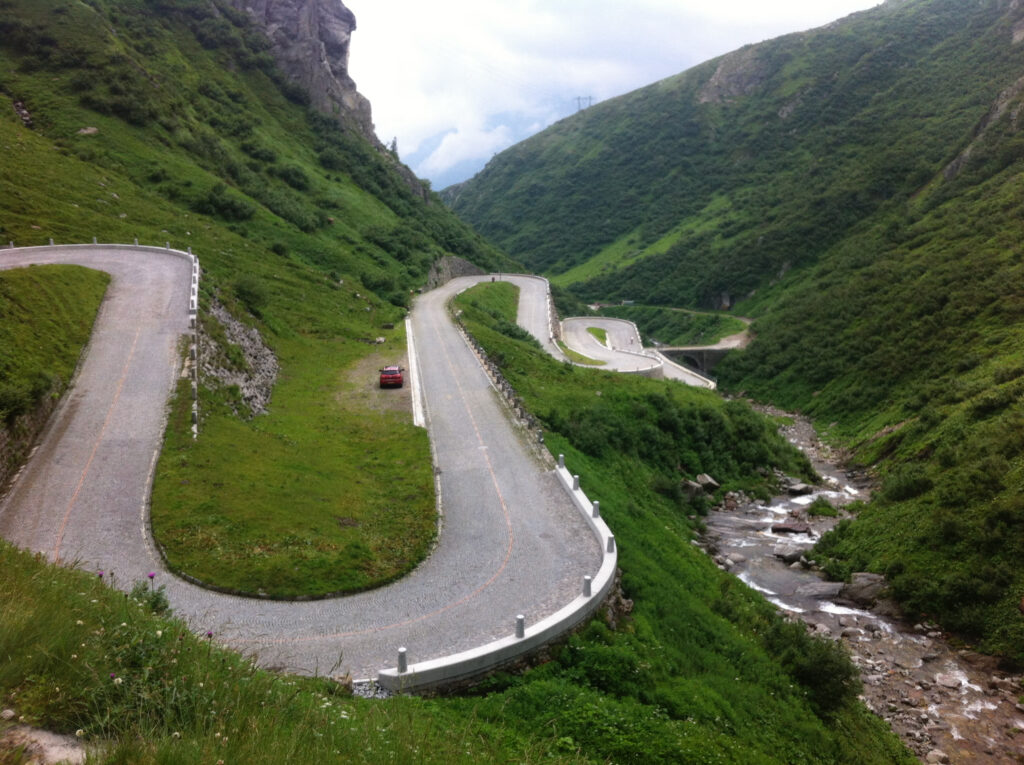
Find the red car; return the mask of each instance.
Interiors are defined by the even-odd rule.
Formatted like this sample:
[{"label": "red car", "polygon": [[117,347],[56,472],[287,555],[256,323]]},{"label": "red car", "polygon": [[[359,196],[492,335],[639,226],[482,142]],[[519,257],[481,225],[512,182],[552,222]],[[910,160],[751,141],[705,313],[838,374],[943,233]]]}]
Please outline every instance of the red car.
[{"label": "red car", "polygon": [[404,382],[403,377],[403,368],[396,365],[389,365],[380,370],[379,384],[381,388],[390,387],[402,387]]}]

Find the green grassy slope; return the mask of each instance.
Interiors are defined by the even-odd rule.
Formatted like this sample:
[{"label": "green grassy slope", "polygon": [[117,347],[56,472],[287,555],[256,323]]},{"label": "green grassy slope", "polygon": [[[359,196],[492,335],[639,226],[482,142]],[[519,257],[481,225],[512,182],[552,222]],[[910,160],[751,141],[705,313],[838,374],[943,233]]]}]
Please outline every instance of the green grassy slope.
[{"label": "green grassy slope", "polygon": [[853,702],[859,684],[850,672],[849,660],[835,644],[809,637],[803,627],[784,623],[774,608],[731,576],[720,571],[689,542],[707,506],[689,504],[680,491],[679,480],[707,470],[723,482],[723,491],[742,489],[758,495],[768,490],[759,468],[774,466],[797,475],[811,470],[805,459],[744,403],[724,401],[713,393],[665,381],[586,369],[554,361],[528,341],[516,339],[500,307],[515,304],[501,294],[511,286],[485,284],[456,298],[464,321],[532,411],[541,416],[549,449],[562,453],[593,499],[597,498],[619,544],[624,594],[636,604],[627,625],[613,632],[597,621],[548,663],[521,678],[496,678],[487,686],[498,693],[478,705],[485,719],[511,719],[521,731],[546,726],[590,757],[627,762],[899,762],[904,756],[880,723]]},{"label": "green grassy slope", "polygon": [[[879,721],[850,701],[858,686],[841,652],[777,621],[762,599],[718,573],[690,544],[691,522],[678,494],[679,468],[715,471],[729,487],[758,488],[762,463],[803,469],[793,453],[744,407],[654,382],[623,380],[560,366],[499,334],[493,353],[549,425],[550,438],[606,504],[626,563],[626,594],[636,602],[635,617],[613,632],[597,620],[535,672],[496,679],[475,697],[369,702],[350,698],[333,683],[263,674],[176,622],[144,616],[133,600],[160,606],[158,591],[144,587],[129,600],[88,574],[49,567],[0,543],[0,656],[0,694],[28,721],[111,745],[99,758],[113,762],[298,762],[353,761],[500,762],[903,762],[907,755]],[[342,564],[366,560],[344,535],[353,528],[311,511],[360,459],[381,461],[362,471],[370,486],[360,500],[372,514],[394,489],[387,460],[412,460],[396,444],[420,448],[417,467],[430,472],[423,433],[399,422],[385,422],[371,443],[361,425],[370,415],[345,406],[350,374],[373,350],[361,340],[385,335],[384,353],[398,352],[402,330],[390,329],[433,256],[450,251],[508,271],[508,262],[434,203],[424,205],[389,168],[390,159],[303,108],[302,95],[278,81],[259,41],[236,15],[211,15],[207,0],[89,0],[0,0],[0,149],[0,234],[21,244],[90,240],[164,242],[195,248],[204,266],[203,307],[216,298],[263,333],[283,364],[268,414],[247,420],[233,392],[204,385],[201,438],[192,444],[175,410],[154,488],[154,525],[174,502],[190,503],[177,471],[188,464],[205,500],[191,510],[211,547],[241,568],[230,542],[252,550],[267,536],[305,552],[308,540],[327,539],[341,551],[328,565],[285,548],[283,561],[306,568],[292,581],[254,554],[244,586],[337,586],[326,578],[367,573]],[[292,541],[243,513],[266,499],[252,488],[257,476],[273,478],[264,489],[272,499],[299,475]],[[35,123],[27,129],[7,105],[23,100]],[[328,457],[335,463],[323,483],[306,480]],[[602,433],[619,432],[619,451],[608,450]],[[182,537],[184,553],[203,552],[199,540]],[[580,415],[559,424],[551,413],[560,408]],[[354,443],[334,443],[341,432]]]},{"label": "green grassy slope", "polygon": [[[369,416],[344,405],[349,370],[375,352],[386,363],[405,352],[401,320],[413,288],[423,285],[432,260],[451,253],[508,271],[508,261],[398,174],[391,156],[376,149],[349,128],[307,110],[304,93],[281,79],[266,51],[267,42],[238,15],[203,0],[177,0],[157,3],[3,0],[0,11],[0,241],[24,245],[84,241],[157,243],[195,249],[204,270],[200,297],[203,316],[214,298],[261,331],[283,365],[268,414],[250,420],[235,391],[201,380],[202,439],[165,452],[157,476],[152,519],[173,566],[205,580],[238,589],[288,595],[358,589],[393,578],[410,569],[428,550],[436,528],[427,438],[406,416]],[[371,521],[399,502],[406,527]],[[306,492],[294,493],[295,476],[315,476]],[[15,101],[31,113],[31,128],[18,117]],[[220,551],[220,566],[208,561],[211,548]],[[224,333],[207,317],[214,341]],[[245,454],[244,470],[235,470],[235,456]],[[374,434],[372,451],[365,448],[367,428]],[[365,343],[385,336],[383,347]],[[225,345],[226,358],[239,356]]]},{"label": "green grassy slope", "polygon": [[718,306],[722,293],[740,297],[792,267],[810,263],[872,212],[900,202],[935,175],[969,137],[998,94],[1016,80],[1024,62],[1024,49],[1011,43],[1011,27],[1020,14],[995,2],[965,6],[957,0],[914,0],[889,3],[818,30],[765,42],[581,112],[495,157],[480,175],[458,188],[451,203],[460,215],[534,269],[557,275],[595,257],[598,268],[574,272],[580,294],[599,299],[626,298],[668,305]]},{"label": "green grassy slope", "polygon": [[74,266],[42,266],[31,268],[0,271],[0,405],[0,421],[10,427],[16,418],[31,411],[45,395],[60,395],[69,383],[82,348],[88,339],[94,318],[110,277],[106,274]]},{"label": "green grassy slope", "polygon": [[[763,43],[595,107],[498,156],[477,180],[461,188],[455,209],[535,266],[577,275],[576,295],[597,299],[626,298],[669,305],[718,305],[726,294],[754,322],[751,348],[729,356],[716,370],[721,386],[808,413],[883,478],[883,490],[857,522],[844,525],[820,547],[834,576],[865,568],[887,574],[894,593],[912,614],[934,617],[965,640],[1024,664],[1024,621],[1017,607],[1024,595],[1021,414],[1021,192],[1024,152],[1019,120],[1024,46],[1014,40],[1024,12],[1001,3],[965,4],[949,0],[893,1],[819,30]],[[640,257],[664,235],[679,237],[664,253]],[[509,215],[526,222],[520,230],[508,227]]]}]

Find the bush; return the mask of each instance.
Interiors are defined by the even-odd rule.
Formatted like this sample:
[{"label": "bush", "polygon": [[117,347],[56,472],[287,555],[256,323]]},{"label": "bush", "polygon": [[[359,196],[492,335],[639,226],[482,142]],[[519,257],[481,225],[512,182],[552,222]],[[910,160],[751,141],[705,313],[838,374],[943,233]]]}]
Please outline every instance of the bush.
[{"label": "bush", "polygon": [[262,312],[268,302],[269,294],[267,289],[261,281],[251,275],[241,276],[234,286],[234,291],[236,296],[255,317],[262,317]]},{"label": "bush", "polygon": [[255,206],[240,196],[230,191],[225,183],[218,183],[201,199],[193,204],[193,209],[197,212],[218,217],[227,221],[243,221],[252,218],[256,210]]},{"label": "bush", "polygon": [[297,190],[304,191],[309,189],[310,183],[309,179],[305,172],[300,167],[293,165],[283,165],[285,166],[274,167],[271,172],[290,186]]},{"label": "bush", "polygon": [[765,637],[766,646],[770,652],[779,657],[784,668],[806,691],[808,700],[816,713],[823,717],[830,717],[856,698],[861,689],[858,673],[849,656],[840,644],[822,638],[809,635],[804,624],[799,622],[776,621],[769,629]]}]

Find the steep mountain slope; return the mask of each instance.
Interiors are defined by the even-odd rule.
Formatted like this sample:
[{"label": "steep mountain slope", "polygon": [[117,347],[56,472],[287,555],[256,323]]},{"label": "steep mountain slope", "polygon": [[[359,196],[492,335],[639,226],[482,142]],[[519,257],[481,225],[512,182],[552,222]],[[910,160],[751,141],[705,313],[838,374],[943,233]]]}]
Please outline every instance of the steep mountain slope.
[{"label": "steep mountain slope", "polygon": [[1024,64],[1024,47],[1013,42],[1013,24],[1021,17],[1014,4],[989,2],[967,6],[955,0],[900,0],[808,33],[791,35],[743,49],[627,95],[597,105],[496,156],[477,177],[446,194],[456,212],[531,267],[557,277],[568,270],[581,295],[716,307],[746,294],[786,270],[810,263],[872,212],[908,197],[956,155],[1002,90],[1016,81]]},{"label": "steep mountain slope", "polygon": [[743,299],[737,310],[756,317],[753,344],[716,368],[723,386],[810,413],[884,478],[883,490],[858,521],[841,526],[818,550],[836,577],[864,567],[888,574],[893,592],[913,615],[929,614],[964,637],[1019,664],[1024,662],[1023,574],[1018,564],[1024,551],[1021,355],[1024,332],[1020,232],[1024,93],[1024,11],[1018,2],[959,3],[952,0],[901,0],[817,30],[752,46],[583,113],[502,154],[452,198],[456,210],[524,260],[563,276],[580,296],[719,308]]},{"label": "steep mountain slope", "polygon": [[[512,263],[456,220],[435,198],[425,199],[399,166],[351,124],[307,109],[310,95],[281,72],[269,53],[272,44],[233,3],[203,0],[0,0],[0,235],[23,245],[98,239],[193,246],[203,266],[201,320],[227,365],[243,371],[248,363],[210,311],[221,302],[238,320],[259,330],[282,364],[266,413],[253,417],[236,389],[206,379],[200,393],[202,420],[198,441],[190,437],[188,399],[177,400],[156,479],[153,513],[178,502],[191,516],[179,526],[185,549],[242,575],[244,568],[287,589],[368,567],[367,548],[380,543],[354,523],[342,502],[387,522],[395,495],[427,512],[435,529],[427,437],[402,413],[362,407],[351,391],[372,378],[375,358],[403,352],[402,312],[435,258],[450,253],[506,271]],[[269,688],[205,638],[194,642],[180,623],[147,620],[94,576],[49,568],[0,544],[10,575],[0,596],[1,693],[27,720],[112,744],[97,757],[111,761],[211,761],[322,762],[347,756],[355,761],[582,761],[891,762],[907,758],[897,741],[856,701],[857,683],[848,659],[833,646],[781,622],[759,596],[731,582],[689,543],[693,525],[678,500],[678,449],[723,472],[728,485],[768,491],[754,464],[792,465],[794,454],[743,404],[722,405],[699,392],[662,395],[655,380],[617,380],[586,432],[629,419],[629,439],[652,463],[575,453],[624,522],[616,540],[636,560],[623,593],[641,604],[632,620],[621,614],[615,631],[598,619],[536,672],[494,679],[486,696],[457,699],[352,700],[334,682],[287,679]],[[596,384],[513,341],[501,346],[518,374],[558,378],[557,395],[591,403]],[[159,587],[144,581],[135,599],[162,610]],[[747,433],[748,455],[736,460],[727,432]],[[409,526],[402,524],[393,546],[408,565]],[[672,437],[646,438],[659,421],[674,423]]]}]

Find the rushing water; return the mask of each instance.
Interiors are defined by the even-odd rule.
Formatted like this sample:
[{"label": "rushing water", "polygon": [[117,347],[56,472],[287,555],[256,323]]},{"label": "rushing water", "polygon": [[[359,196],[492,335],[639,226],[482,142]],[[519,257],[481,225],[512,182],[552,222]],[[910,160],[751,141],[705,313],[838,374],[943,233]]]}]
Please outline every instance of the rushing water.
[{"label": "rushing water", "polygon": [[[807,517],[806,508],[819,496],[840,509],[856,499],[868,500],[872,484],[863,475],[847,473],[839,465],[837,456],[819,442],[809,422],[796,418],[783,430],[788,439],[806,453],[823,480],[810,494],[778,496],[766,504],[733,497],[708,516],[705,545],[717,562],[782,610],[806,622],[817,634],[844,642],[861,672],[866,706],[886,719],[910,749],[927,762],[1024,764],[1024,706],[1017,701],[1024,692],[1020,679],[995,670],[995,662],[969,651],[955,650],[935,626],[906,623],[893,604],[882,601],[869,610],[845,599],[841,583],[830,583],[805,562],[786,563],[778,555],[785,554],[790,560],[801,551],[808,554],[812,545],[839,519]],[[771,527],[786,524],[807,524],[807,533],[780,533]]]}]

